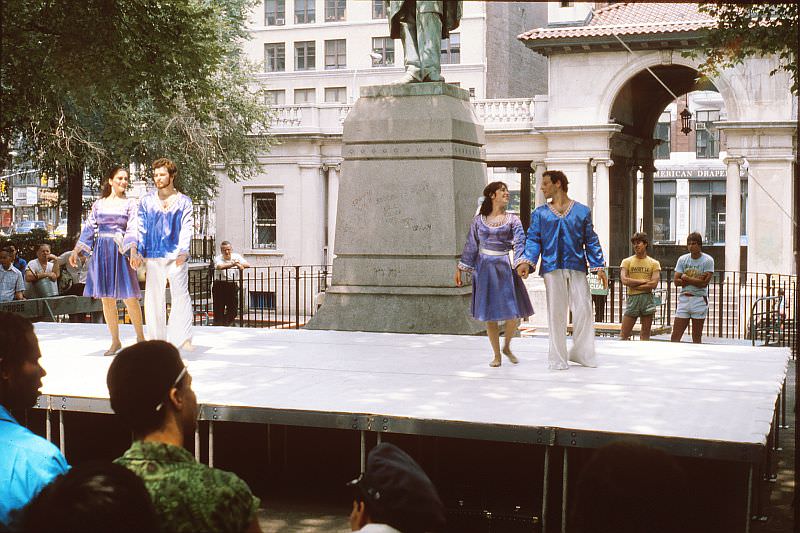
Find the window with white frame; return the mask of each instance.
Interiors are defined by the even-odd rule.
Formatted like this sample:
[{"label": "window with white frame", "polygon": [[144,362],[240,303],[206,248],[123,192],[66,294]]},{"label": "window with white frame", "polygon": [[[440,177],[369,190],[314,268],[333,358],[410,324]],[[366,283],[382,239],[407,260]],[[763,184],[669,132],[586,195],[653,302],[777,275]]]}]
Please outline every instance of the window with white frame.
[{"label": "window with white frame", "polygon": [[315,70],[315,41],[300,41],[295,43],[295,70],[299,71],[306,70]]},{"label": "window with white frame", "polygon": [[346,103],[347,96],[345,87],[325,87],[325,103]]},{"label": "window with white frame", "polygon": [[325,0],[325,22],[336,21],[343,21],[346,17],[346,0]]},{"label": "window with white frame", "polygon": [[460,34],[456,33],[451,33],[448,38],[441,40],[441,64],[460,64]]},{"label": "window with white frame", "polygon": [[372,9],[372,19],[387,19],[387,12],[386,12],[384,0],[373,0]]},{"label": "window with white frame", "polygon": [[387,66],[393,66],[395,58],[394,45],[394,40],[390,37],[374,37],[372,40],[372,51],[376,54],[380,56],[380,58],[372,57],[372,67]]},{"label": "window with white frame", "polygon": [[299,88],[294,90],[294,104],[303,104],[316,103],[316,90],[313,88]]},{"label": "window with white frame", "polygon": [[342,69],[346,68],[346,39],[338,39],[334,40],[325,40],[325,70],[338,69]]},{"label": "window with white frame", "polygon": [[276,249],[277,225],[276,193],[254,193],[252,196],[252,229],[251,233],[252,237],[251,245],[253,249]]},{"label": "window with white frame", "polygon": [[265,72],[281,72],[285,71],[285,43],[267,43],[264,45],[265,63]]},{"label": "window with white frame", "polygon": [[671,113],[668,111],[664,111],[661,115],[654,129],[653,138],[655,140],[661,140],[654,148],[653,155],[654,159],[670,159],[671,147]]},{"label": "window with white frame", "polygon": [[280,90],[267,90],[265,93],[265,105],[285,105],[285,99],[286,91],[282,89]]},{"label": "window with white frame", "polygon": [[285,25],[285,0],[264,0],[265,16],[265,26],[280,26]]},{"label": "window with white frame", "polygon": [[295,12],[295,24],[307,24],[315,22],[315,0],[295,0],[294,8]]},{"label": "window with white frame", "polygon": [[718,129],[714,126],[713,122],[720,120],[720,110],[698,110],[696,113],[695,123],[696,137],[696,157],[699,159],[714,159],[719,157],[720,145],[720,134]]}]

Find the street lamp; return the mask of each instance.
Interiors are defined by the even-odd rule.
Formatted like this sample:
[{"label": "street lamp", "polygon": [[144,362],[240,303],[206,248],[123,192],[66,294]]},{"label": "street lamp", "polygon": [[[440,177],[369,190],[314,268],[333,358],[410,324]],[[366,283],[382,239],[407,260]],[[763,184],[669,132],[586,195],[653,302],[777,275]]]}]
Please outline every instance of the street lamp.
[{"label": "street lamp", "polygon": [[[356,96],[356,79],[358,71],[358,67],[355,67],[353,77],[352,84],[352,88],[350,98],[350,103],[354,103]],[[372,60],[377,60],[375,61],[382,60],[383,56],[373,51],[368,53],[368,57]]]},{"label": "street lamp", "polygon": [[685,108],[680,114],[682,125],[681,132],[688,136],[688,135],[692,130],[690,124],[692,113],[688,109],[688,92],[686,98]]}]

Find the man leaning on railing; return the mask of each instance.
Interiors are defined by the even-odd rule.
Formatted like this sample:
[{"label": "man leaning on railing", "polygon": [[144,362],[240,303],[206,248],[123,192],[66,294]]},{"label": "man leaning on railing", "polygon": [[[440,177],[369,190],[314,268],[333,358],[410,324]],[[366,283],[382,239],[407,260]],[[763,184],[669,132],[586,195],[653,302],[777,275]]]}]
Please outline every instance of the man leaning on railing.
[{"label": "man leaning on railing", "polygon": [[232,252],[232,244],[228,241],[223,241],[220,246],[221,253],[214,258],[214,282],[212,287],[214,326],[229,326],[233,324],[238,313],[238,299],[239,283],[242,272],[250,266],[240,254]]}]

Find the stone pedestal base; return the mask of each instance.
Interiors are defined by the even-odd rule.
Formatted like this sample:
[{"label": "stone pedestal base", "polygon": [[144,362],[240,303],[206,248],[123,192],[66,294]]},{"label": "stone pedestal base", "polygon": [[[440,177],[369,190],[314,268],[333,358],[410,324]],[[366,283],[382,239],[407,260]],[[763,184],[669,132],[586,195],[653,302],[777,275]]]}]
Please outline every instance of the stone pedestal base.
[{"label": "stone pedestal base", "polygon": [[342,172],[339,190],[332,284],[319,311],[306,327],[310,329],[416,333],[479,334],[484,326],[470,317],[469,308],[471,287],[455,287],[453,276],[478,199],[486,182],[483,127],[478,124],[466,91],[441,83],[422,83],[403,86],[366,87],[344,123]]}]

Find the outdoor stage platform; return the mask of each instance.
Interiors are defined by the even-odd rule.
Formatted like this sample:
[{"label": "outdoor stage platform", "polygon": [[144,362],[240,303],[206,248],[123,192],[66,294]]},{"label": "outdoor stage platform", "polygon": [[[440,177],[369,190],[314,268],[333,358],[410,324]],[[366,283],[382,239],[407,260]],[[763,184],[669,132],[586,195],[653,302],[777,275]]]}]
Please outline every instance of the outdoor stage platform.
[{"label": "outdoor stage platform", "polygon": [[[194,336],[195,351],[184,353],[201,409],[200,419],[209,421],[209,462],[213,463],[213,424],[228,421],[361,431],[363,466],[366,433],[391,433],[526,443],[544,447],[541,520],[563,520],[566,495],[559,510],[548,511],[547,490],[566,491],[567,452],[563,452],[563,479],[549,479],[551,449],[597,448],[622,438],[661,448],[673,455],[750,464],[746,508],[741,510],[742,532],[749,529],[754,477],[767,454],[790,356],[787,348],[759,348],[737,345],[701,345],[597,339],[598,369],[571,366],[567,372],[547,370],[547,337],[515,338],[513,348],[521,364],[489,368],[491,354],[486,337],[204,327],[197,327]],[[110,341],[104,324],[35,324],[47,374],[38,407],[51,413],[69,411],[110,413],[105,377],[111,358],[102,356]],[[123,344],[135,338],[131,326],[122,326]],[[61,446],[70,433],[68,426],[60,431]]]}]

